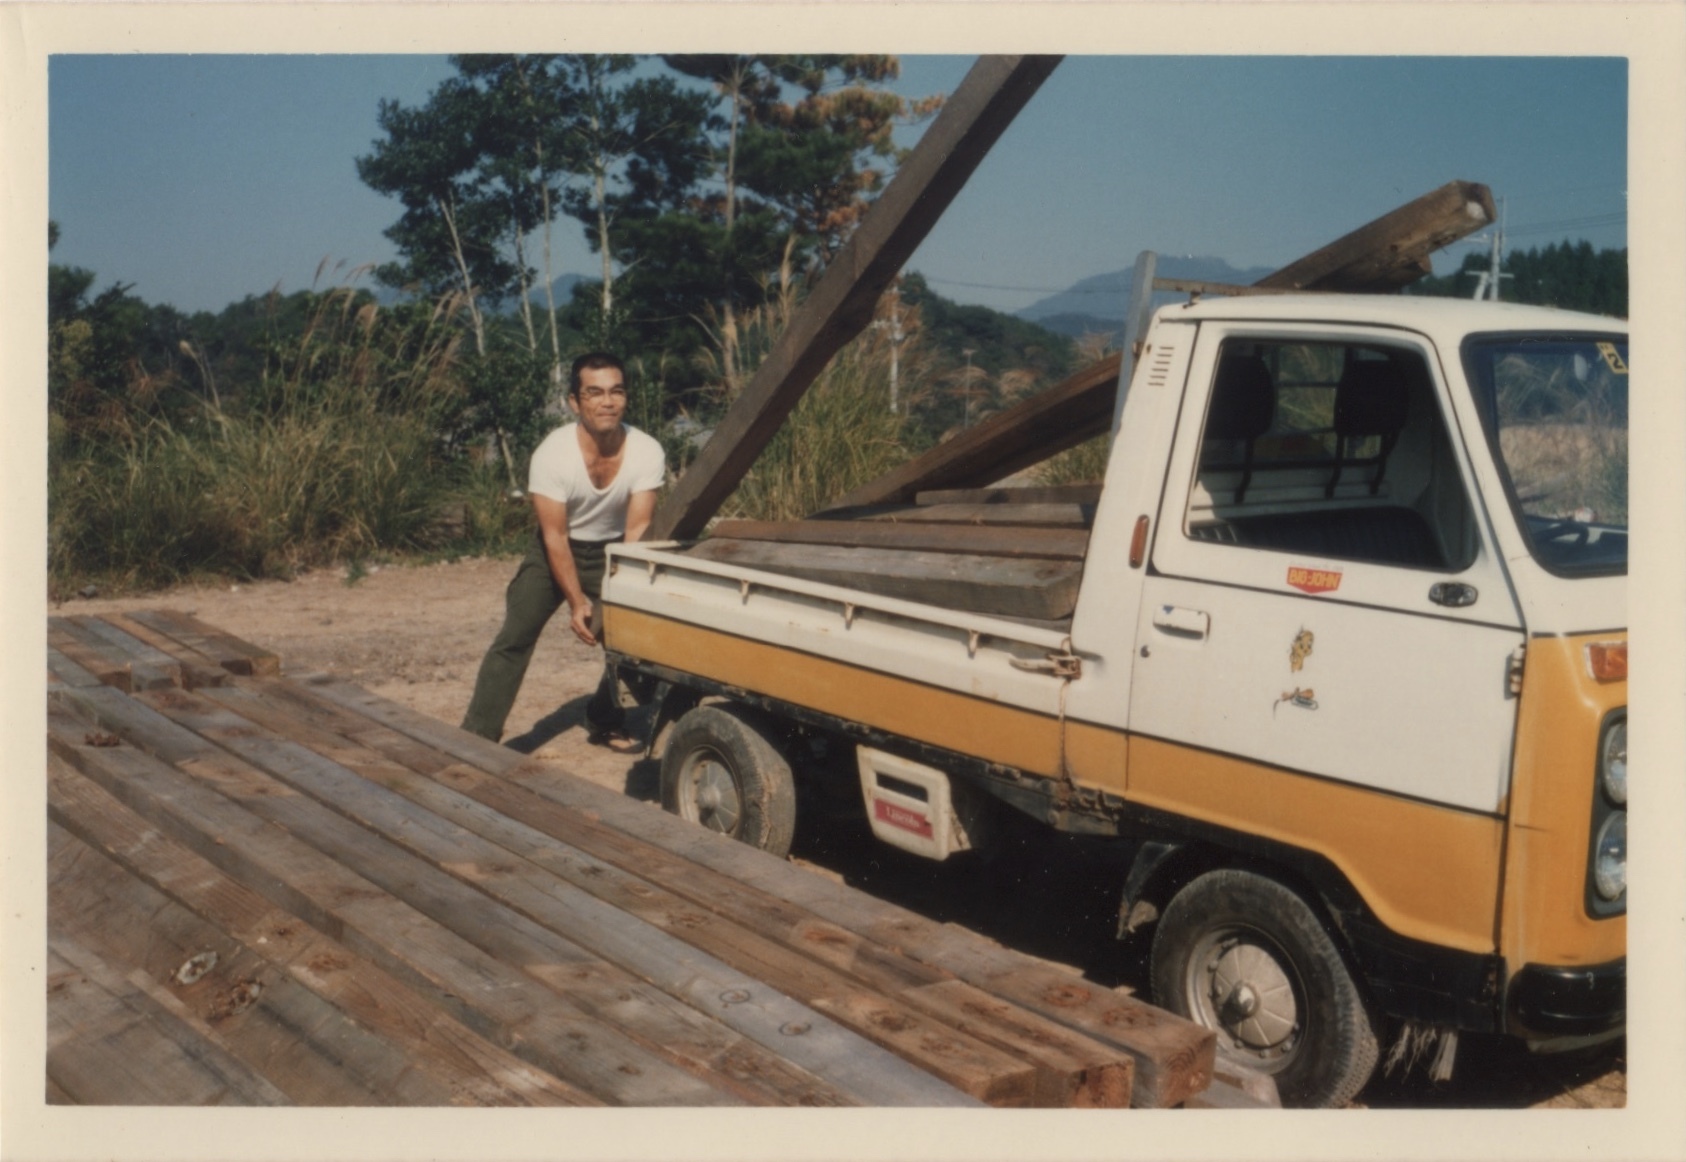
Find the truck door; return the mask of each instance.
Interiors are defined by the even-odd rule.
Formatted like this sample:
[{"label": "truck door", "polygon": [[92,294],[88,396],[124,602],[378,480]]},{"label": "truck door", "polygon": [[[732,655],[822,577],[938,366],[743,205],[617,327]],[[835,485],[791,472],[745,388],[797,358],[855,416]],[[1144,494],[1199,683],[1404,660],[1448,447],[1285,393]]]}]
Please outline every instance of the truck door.
[{"label": "truck door", "polygon": [[[1492,948],[1502,816],[1506,803],[1516,705],[1508,675],[1523,639],[1521,619],[1476,496],[1433,349],[1426,340],[1394,330],[1202,322],[1154,533],[1138,620],[1129,712],[1128,796],[1133,800],[1318,852],[1335,861],[1385,919],[1417,936],[1469,947]],[[1451,905],[1425,898],[1451,892]]]}]

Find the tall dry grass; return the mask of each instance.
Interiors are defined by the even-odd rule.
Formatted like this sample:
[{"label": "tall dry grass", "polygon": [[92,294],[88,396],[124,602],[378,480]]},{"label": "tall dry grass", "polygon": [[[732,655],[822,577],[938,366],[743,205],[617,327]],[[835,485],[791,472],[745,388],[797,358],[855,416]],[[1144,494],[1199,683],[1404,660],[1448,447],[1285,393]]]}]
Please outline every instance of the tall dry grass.
[{"label": "tall dry grass", "polygon": [[[872,326],[843,348],[814,382],[723,508],[721,516],[766,520],[796,519],[821,510],[854,488],[888,472],[910,458],[908,417],[926,370],[917,342],[918,320],[903,307],[901,343],[898,358],[900,408],[890,411],[890,329]],[[739,382],[747,384],[782,332],[797,304],[788,271],[779,288],[764,305],[737,318]],[[719,374],[718,362],[709,369]]]},{"label": "tall dry grass", "polygon": [[241,386],[239,405],[202,400],[197,409],[175,420],[152,416],[96,443],[70,439],[60,426],[50,437],[48,576],[56,593],[93,579],[117,590],[166,585],[194,575],[285,576],[301,568],[378,552],[429,547],[442,505],[475,485],[475,470],[441,438],[459,404],[449,302],[394,318],[369,300],[339,290],[319,297],[301,330],[287,344],[274,344],[259,382]]}]

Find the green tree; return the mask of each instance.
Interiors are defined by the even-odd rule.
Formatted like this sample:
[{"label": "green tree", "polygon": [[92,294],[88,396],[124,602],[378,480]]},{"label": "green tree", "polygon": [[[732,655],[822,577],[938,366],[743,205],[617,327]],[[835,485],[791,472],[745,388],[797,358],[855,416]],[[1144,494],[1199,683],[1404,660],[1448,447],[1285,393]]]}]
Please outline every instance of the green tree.
[{"label": "green tree", "polygon": [[[1500,297],[1506,301],[1567,309],[1626,318],[1628,311],[1627,249],[1596,250],[1585,239],[1574,242],[1564,241],[1537,248],[1511,252],[1504,261]],[[1468,253],[1457,272],[1423,279],[1407,288],[1408,294],[1438,297],[1471,297],[1477,283],[1477,275],[1490,269],[1486,254]]]},{"label": "green tree", "polygon": [[687,54],[663,56],[669,68],[711,84],[726,114],[715,123],[725,139],[714,144],[715,160],[723,187],[712,208],[720,227],[718,246],[721,371],[728,396],[735,392],[739,378],[737,314],[744,303],[757,301],[753,290],[793,253],[797,270],[827,260],[843,243],[899,156],[890,137],[896,124],[930,115],[941,99],[911,102],[875,86],[899,76],[899,63],[894,56],[859,54]]},{"label": "green tree", "polygon": [[[932,381],[948,388],[926,394],[913,413],[924,442],[934,442],[967,421],[967,396],[971,395],[971,422],[1040,389],[1049,387],[1076,369],[1077,361],[1074,341],[1031,322],[981,306],[956,303],[932,291],[923,276],[914,271],[903,278],[901,288],[902,303],[920,313]],[[965,350],[971,350],[969,374]]]}]

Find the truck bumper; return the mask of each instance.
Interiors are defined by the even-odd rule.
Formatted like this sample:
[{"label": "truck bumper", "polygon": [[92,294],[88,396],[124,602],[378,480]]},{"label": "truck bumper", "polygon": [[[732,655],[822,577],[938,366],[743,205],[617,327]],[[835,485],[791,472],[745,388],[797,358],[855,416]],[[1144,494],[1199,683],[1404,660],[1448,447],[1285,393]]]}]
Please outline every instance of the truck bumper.
[{"label": "truck bumper", "polygon": [[1532,1043],[1568,1040],[1583,1042],[1617,1037],[1625,1031],[1626,957],[1600,965],[1572,967],[1526,965],[1512,978],[1507,992],[1508,1030]]}]

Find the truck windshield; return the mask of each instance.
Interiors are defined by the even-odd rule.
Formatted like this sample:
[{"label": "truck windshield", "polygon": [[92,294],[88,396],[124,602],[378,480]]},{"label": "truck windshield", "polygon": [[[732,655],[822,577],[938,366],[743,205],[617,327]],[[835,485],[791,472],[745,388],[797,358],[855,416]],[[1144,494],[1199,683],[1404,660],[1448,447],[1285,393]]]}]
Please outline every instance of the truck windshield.
[{"label": "truck windshield", "polygon": [[1627,559],[1628,347],[1626,336],[1541,335],[1476,336],[1464,344],[1464,361],[1517,516],[1537,561],[1550,571],[1567,576],[1625,572]]}]

